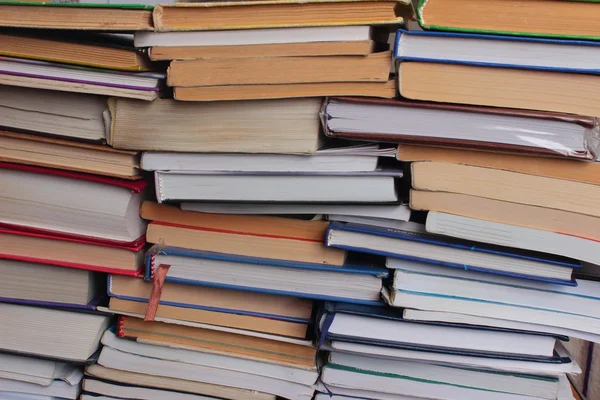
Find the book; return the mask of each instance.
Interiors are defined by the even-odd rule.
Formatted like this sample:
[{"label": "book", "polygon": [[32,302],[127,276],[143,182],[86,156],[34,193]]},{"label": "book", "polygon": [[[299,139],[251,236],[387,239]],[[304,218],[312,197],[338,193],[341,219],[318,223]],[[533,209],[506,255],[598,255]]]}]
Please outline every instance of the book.
[{"label": "book", "polygon": [[[326,385],[337,386],[395,394],[426,396],[432,398],[461,399],[477,397],[479,399],[494,399],[525,398],[529,396],[546,399],[555,399],[558,391],[558,379],[536,375],[518,375],[487,371],[466,369],[415,362],[399,362],[377,358],[333,352],[323,370],[322,380]],[[514,397],[505,395],[520,395],[520,397]]]},{"label": "book", "polygon": [[156,195],[158,202],[173,200],[182,201],[239,201],[272,202],[373,203],[397,202],[399,198],[396,189],[396,180],[402,177],[402,170],[377,170],[370,172],[316,172],[312,173],[276,172],[246,172],[162,171],[155,171]]},{"label": "book", "polygon": [[39,386],[48,386],[57,381],[61,381],[74,386],[80,383],[83,377],[83,373],[80,367],[72,364],[56,361],[5,353],[0,354],[0,378],[15,381],[27,383]]},{"label": "book", "polygon": [[153,29],[152,18],[152,6],[129,4],[98,4],[76,3],[28,2],[3,1],[0,5],[0,27],[48,29],[62,29],[67,28],[79,30],[106,31],[126,31],[149,30]]},{"label": "book", "polygon": [[488,107],[468,106],[399,100],[388,100],[356,98],[329,98],[324,104],[321,115],[325,132],[328,136],[344,139],[378,141],[491,150],[495,151],[540,154],[578,158],[593,159],[597,156],[598,141],[594,137],[596,129],[593,118],[570,115]]},{"label": "book", "polygon": [[91,271],[81,270],[6,259],[0,259],[0,273],[3,278],[0,282],[0,299],[9,302],[24,302],[85,306],[101,295],[100,277]]},{"label": "book", "polygon": [[336,0],[300,2],[291,0],[283,2],[279,1],[244,2],[215,2],[207,3],[158,5],[153,12],[153,18],[155,29],[160,32],[170,31],[218,30],[265,28],[352,25],[402,24],[405,18],[413,17],[412,5],[406,1],[381,0],[377,1],[360,1]]},{"label": "book", "polygon": [[6,183],[0,190],[0,226],[79,238],[87,240],[102,240],[121,245],[130,246],[142,243],[146,224],[139,216],[139,208],[142,202],[147,182],[140,180],[136,181],[97,176],[82,173],[0,162],[0,176]]},{"label": "book", "polygon": [[349,215],[373,218],[379,218],[400,221],[408,221],[410,218],[410,210],[408,206],[403,204],[366,205],[338,204],[271,204],[249,203],[188,203],[185,202],[181,203],[181,210],[205,213],[240,215],[238,214],[255,215],[311,215],[328,214]]},{"label": "book", "polygon": [[434,191],[410,190],[410,207],[415,210],[436,211],[489,221],[558,233],[593,240],[600,240],[600,233],[597,228],[600,223],[600,218],[583,214],[536,206],[527,205],[462,194]]},{"label": "book", "polygon": [[409,292],[452,297],[489,303],[517,306],[534,310],[546,310],[554,312],[559,319],[562,313],[597,318],[599,314],[594,306],[600,299],[597,294],[600,283],[591,281],[577,280],[578,286],[572,287],[523,280],[507,277],[490,275],[476,274],[457,269],[448,269],[437,266],[414,262],[400,262],[393,260],[387,265],[393,264],[394,271],[394,281],[392,288],[397,291],[405,291]]},{"label": "book", "polygon": [[123,338],[135,339],[137,342],[175,348],[194,350],[210,353],[232,356],[309,370],[316,370],[315,362],[316,350],[313,346],[309,346],[226,332],[185,326],[160,322],[146,322],[140,319],[121,316],[119,321],[117,335]]},{"label": "book", "polygon": [[152,220],[148,227],[146,238],[148,242],[193,250],[210,251],[245,256],[343,266],[346,259],[346,251],[328,249],[324,244],[325,233],[328,223],[324,221],[306,221],[287,218],[273,217],[206,214],[182,211],[175,207],[146,202],[141,207],[141,218]]},{"label": "book", "polygon": [[29,262],[108,273],[136,276],[140,271],[143,264],[144,249],[145,241],[133,246],[126,246],[108,242],[93,241],[71,237],[58,236],[19,230],[0,228],[0,259],[18,260]]},{"label": "book", "polygon": [[203,286],[285,295],[312,299],[345,301],[361,303],[379,303],[382,280],[388,273],[386,269],[364,260],[349,261],[343,266],[333,266],[248,257],[243,257],[220,253],[193,251],[185,249],[155,246],[146,255],[146,279],[153,279],[156,266],[163,264],[170,265],[165,281]]},{"label": "book", "polygon": [[[156,315],[156,320],[162,320],[179,325],[202,324],[213,329],[219,329],[223,328],[250,331],[255,334],[266,335],[276,338],[287,338],[304,339],[307,333],[308,325],[307,321],[302,323],[278,320],[239,314],[235,314],[217,311],[212,311],[190,308],[184,308],[159,304]],[[133,314],[143,319],[147,308],[147,303],[111,297],[108,311],[118,314]]]},{"label": "book", "polygon": [[[189,308],[222,313],[252,316],[304,324],[308,323],[311,317],[313,303],[309,300],[269,294],[247,292],[235,290],[204,287],[202,288],[167,281],[164,285],[159,304],[181,308]],[[108,295],[119,299],[147,303],[152,291],[152,284],[138,278],[109,275],[107,291]]]},{"label": "book", "polygon": [[107,34],[87,34],[82,32],[76,33],[70,38],[59,32],[49,32],[42,38],[34,30],[16,31],[5,30],[0,33],[0,55],[9,57],[29,59],[116,70],[131,71],[146,71],[151,69],[147,57],[133,47],[133,43],[128,42]]},{"label": "book", "polygon": [[426,323],[421,324],[403,320],[400,314],[398,317],[390,316],[386,309],[381,310],[372,309],[370,315],[355,313],[346,313],[343,309],[328,315],[330,320],[326,328],[322,328],[322,335],[331,341],[355,343],[381,347],[448,354],[505,359],[518,359],[532,361],[545,361],[554,356],[556,338],[552,337],[520,332],[501,331],[490,329],[478,329],[453,325],[430,324]]},{"label": "book", "polygon": [[498,245],[530,250],[559,255],[600,265],[600,259],[597,255],[600,250],[600,242],[565,234],[501,223],[437,212],[429,212],[427,216],[426,228],[428,232]]},{"label": "book", "polygon": [[214,30],[179,32],[149,32],[139,31],[134,34],[134,43],[135,47],[220,47],[243,46],[278,44],[291,45],[299,43],[316,43],[323,44],[329,42],[339,42],[370,41],[376,36],[375,29],[370,26],[326,26],[291,28],[252,29],[236,30]]},{"label": "book", "polygon": [[396,37],[395,50],[395,57],[402,61],[411,61],[436,62],[471,65],[557,71],[579,73],[598,73],[597,64],[600,60],[597,56],[595,47],[599,43],[592,41],[581,41],[512,36],[506,36],[452,32],[416,31],[399,30]]},{"label": "book", "polygon": [[230,386],[274,394],[291,399],[299,399],[303,396],[311,396],[314,391],[310,385],[299,382],[308,382],[317,378],[316,372],[305,371],[246,360],[242,360],[231,357],[219,357],[209,354],[186,350],[165,348],[138,343],[117,338],[112,332],[108,331],[103,337],[102,341],[104,345],[97,363],[106,367],[113,368],[118,367],[124,370],[141,373],[156,373],[161,376],[170,377],[226,386]]},{"label": "book", "polygon": [[181,153],[161,152],[143,152],[141,159],[141,168],[150,171],[200,171],[261,172],[305,172],[376,171],[378,163],[379,156],[387,157],[390,153],[385,149],[380,149],[378,145],[356,145],[358,146],[338,147],[318,150],[314,156],[273,154],[256,154],[252,155],[244,154]]},{"label": "book", "polygon": [[426,29],[471,32],[487,32],[495,34],[505,34],[519,36],[541,36],[580,39],[600,39],[600,34],[595,23],[600,16],[594,1],[582,1],[575,4],[543,0],[532,2],[523,3],[517,0],[508,0],[501,3],[489,2],[484,9],[478,7],[481,3],[471,0],[461,0],[460,2],[440,0],[426,1],[420,0],[417,9],[417,14],[420,25]]},{"label": "book", "polygon": [[207,104],[182,103],[168,99],[148,102],[112,98],[109,102],[111,117],[110,135],[106,140],[116,148],[125,149],[192,152],[279,153],[313,154],[319,146],[319,121],[317,116],[321,101],[317,98],[228,102],[218,102]]},{"label": "book", "polygon": [[546,376],[559,377],[569,374],[580,374],[581,369],[578,364],[570,359],[570,354],[558,340],[556,344],[556,352],[561,359],[571,361],[558,363],[554,362],[541,362],[471,356],[467,355],[449,354],[384,347],[381,346],[334,340],[327,346],[322,346],[324,350],[355,354],[390,359],[400,362],[407,360],[433,363],[439,365],[488,370],[510,373],[537,374]]},{"label": "book", "polygon": [[600,215],[596,199],[600,198],[600,186],[584,183],[507,171],[497,169],[441,162],[415,162],[411,164],[412,178],[412,187],[417,190],[438,191],[456,193],[509,202],[555,209],[597,217]]},{"label": "book", "polygon": [[124,396],[141,398],[147,400],[157,400],[167,398],[175,400],[211,400],[212,397],[201,396],[192,394],[187,394],[174,391],[162,390],[144,387],[129,385],[122,385],[115,383],[86,377],[83,382],[82,388],[86,392],[82,395],[81,400],[90,399],[88,400],[101,399],[115,399],[124,398]]},{"label": "book", "polygon": [[0,137],[2,141],[0,148],[0,162],[5,162],[94,174],[126,179],[140,179],[139,160],[138,153],[130,151],[117,150],[107,146],[89,144],[19,133],[0,131]]},{"label": "book", "polygon": [[371,40],[337,42],[333,41],[321,42],[288,43],[212,46],[208,45],[204,46],[154,46],[148,48],[148,55],[151,61],[192,60],[204,57],[219,58],[251,58],[263,55],[269,57],[323,56],[332,55],[346,55],[365,56],[372,53],[378,48],[378,44]]},{"label": "book", "polygon": [[15,393],[30,396],[42,396],[51,398],[55,398],[75,400],[78,399],[81,391],[81,381],[74,385],[73,385],[63,381],[56,380],[47,386],[43,386],[31,383],[16,381],[18,380],[4,379],[0,378],[0,393]]},{"label": "book", "polygon": [[562,158],[540,157],[525,156],[516,154],[482,151],[454,148],[447,148],[416,145],[402,144],[398,146],[397,159],[404,162],[425,161],[431,161],[470,165],[480,167],[497,169],[533,175],[600,185],[600,163],[592,162],[583,163],[578,160],[574,160]]},{"label": "book", "polygon": [[455,239],[427,233],[423,224],[407,222],[402,230],[349,223],[333,222],[328,229],[326,244],[333,247],[388,256],[388,260],[394,258],[398,258],[409,261],[416,261],[448,267],[492,274],[497,274],[567,285],[574,285],[571,277],[573,268],[579,268],[580,264],[574,260],[542,253],[520,250],[477,242]]},{"label": "book", "polygon": [[[107,88],[105,93],[95,93],[111,95],[111,88],[125,89],[134,93],[142,92],[131,97],[135,98],[158,97],[154,92],[158,92],[161,81],[163,75],[152,73],[136,73],[75,66],[36,60],[4,57],[0,57],[0,75],[19,78],[41,80],[50,83],[54,81],[81,84],[92,85],[98,88]],[[150,95],[143,92],[151,92]],[[124,93],[120,94],[125,97]]]},{"label": "book", "polygon": [[315,57],[311,56],[303,57],[264,57],[223,59],[215,58],[206,58],[194,60],[175,60],[170,63],[167,74],[167,85],[177,87],[189,87],[235,85],[297,84],[304,83],[353,82],[387,82],[389,78],[391,59],[391,52],[380,52],[362,56],[329,56]]},{"label": "book", "polygon": [[0,314],[5,321],[11,321],[11,324],[0,324],[0,348],[4,351],[71,361],[84,362],[98,349],[100,337],[110,322],[110,318],[104,315],[88,313],[81,313],[61,310],[0,303]]},{"label": "book", "polygon": [[239,100],[289,98],[335,96],[365,96],[385,98],[396,98],[396,84],[394,80],[383,82],[336,82],[314,83],[268,84],[210,86],[188,87],[177,87],[173,89],[174,99],[182,101],[206,101]]},{"label": "book", "polygon": [[12,86],[0,86],[0,126],[6,129],[40,133],[59,137],[93,141],[103,141],[106,137],[103,114],[107,107],[106,98],[99,96]]},{"label": "book", "polygon": [[171,377],[164,377],[152,374],[144,374],[109,368],[104,367],[98,364],[93,364],[85,368],[86,375],[97,378],[127,385],[134,385],[148,387],[165,390],[170,390],[207,396],[216,397],[222,396],[232,400],[275,400],[275,396],[269,394],[248,390],[231,387],[222,386]]},{"label": "book", "polygon": [[499,107],[518,108],[522,109],[595,116],[600,114],[600,106],[590,94],[600,89],[600,80],[597,75],[587,74],[574,74],[563,72],[517,69],[511,68],[437,63],[431,62],[401,62],[398,71],[398,84],[401,96],[408,99]]}]

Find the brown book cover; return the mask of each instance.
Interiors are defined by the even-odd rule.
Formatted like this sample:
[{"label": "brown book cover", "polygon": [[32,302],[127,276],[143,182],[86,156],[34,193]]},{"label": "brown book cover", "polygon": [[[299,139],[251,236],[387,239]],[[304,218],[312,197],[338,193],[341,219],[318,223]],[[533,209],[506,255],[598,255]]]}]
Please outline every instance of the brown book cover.
[{"label": "brown book cover", "polygon": [[[492,114],[502,116],[510,116],[545,119],[577,124],[590,129],[597,128],[596,118],[563,113],[537,111],[494,107],[474,106],[455,104],[405,100],[401,99],[387,99],[352,97],[334,97],[325,99],[320,114],[324,131],[327,136],[341,139],[391,142],[396,143],[448,147],[456,147],[480,150],[520,153],[526,153],[559,157],[564,155],[547,148],[532,146],[523,146],[499,143],[470,140],[463,140],[448,138],[435,138],[412,135],[408,134],[396,135],[369,133],[337,132],[329,129],[327,107],[330,101],[389,106],[423,108],[427,109]],[[594,159],[593,154],[589,151],[576,151],[568,155],[573,158],[586,159]]]}]

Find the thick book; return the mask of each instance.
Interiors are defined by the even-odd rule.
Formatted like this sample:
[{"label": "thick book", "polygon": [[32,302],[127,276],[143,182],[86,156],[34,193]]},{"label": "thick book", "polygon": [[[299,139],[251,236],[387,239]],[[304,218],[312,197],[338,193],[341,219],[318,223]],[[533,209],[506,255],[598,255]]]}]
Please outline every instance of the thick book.
[{"label": "thick book", "polygon": [[98,272],[133,276],[137,276],[143,268],[143,249],[145,245],[144,241],[134,245],[120,245],[113,242],[79,239],[73,237],[59,236],[20,230],[0,228],[0,259],[16,260],[28,262],[46,264],[63,267],[89,270]]},{"label": "thick book", "polygon": [[192,350],[215,354],[226,355],[313,371],[317,368],[315,362],[316,350],[312,345],[306,345],[277,341],[265,338],[250,336],[227,332],[160,322],[146,322],[141,319],[121,316],[118,325],[117,336],[124,338],[133,339],[140,343]]},{"label": "thick book", "polygon": [[440,102],[520,109],[594,116],[600,115],[600,103],[592,94],[600,89],[600,76],[593,74],[577,74],[562,72],[476,65],[451,64],[436,62],[404,61],[399,64],[397,74],[399,92],[402,97],[413,100]]},{"label": "thick book", "polygon": [[415,31],[398,30],[396,38],[394,56],[401,61],[416,61],[514,68],[564,72],[598,74],[600,70],[597,66],[600,61],[597,49],[599,42],[536,38],[526,37],[428,31]]},{"label": "thick book", "polygon": [[[192,286],[167,281],[164,286],[159,304],[172,307],[192,309],[229,314],[234,314],[266,318],[301,324],[306,324],[310,321],[312,310],[312,304],[311,300],[261,293],[256,293],[234,290]],[[113,275],[109,275],[107,286],[107,294],[118,299],[133,301],[141,303],[147,303],[152,291],[152,284],[136,277],[128,277]]]},{"label": "thick book", "polygon": [[94,309],[98,302],[98,298],[102,295],[101,277],[92,271],[58,267],[50,265],[5,259],[0,259],[0,274],[3,278],[0,282],[0,301],[14,303],[74,308],[81,308]]},{"label": "thick book", "polygon": [[543,0],[532,2],[523,2],[519,0],[508,0],[500,2],[486,1],[485,7],[481,7],[481,2],[474,0],[451,1],[447,0],[420,0],[417,9],[418,21],[423,28],[444,31],[454,31],[511,35],[520,37],[527,36],[600,40],[600,30],[597,24],[600,14],[595,0],[584,0],[573,3],[559,1]]},{"label": "thick book", "polygon": [[538,375],[514,374],[506,374],[501,372],[470,369],[416,362],[400,362],[372,357],[334,352],[329,355],[329,362],[323,367],[322,382],[327,385],[331,385],[333,392],[337,386],[387,393],[457,400],[474,398],[481,399],[525,399],[529,396],[545,399],[555,399],[559,389],[558,378]]},{"label": "thick book", "polygon": [[593,240],[600,241],[600,232],[598,228],[600,224],[600,218],[582,214],[549,208],[492,199],[470,195],[437,191],[410,190],[410,206],[413,210],[434,211],[446,213],[488,221],[557,233]]},{"label": "thick book", "polygon": [[397,291],[426,294],[434,296],[451,297],[463,299],[525,308],[533,310],[542,310],[554,312],[559,319],[561,314],[566,314],[582,316],[593,318],[599,318],[600,314],[597,309],[600,298],[597,294],[600,287],[600,282],[578,280],[576,287],[563,286],[499,276],[478,274],[458,269],[450,269],[422,263],[392,260],[389,266],[395,269],[392,288]]},{"label": "thick book", "polygon": [[83,377],[83,372],[79,366],[53,360],[46,360],[38,358],[15,355],[15,354],[0,353],[0,378],[13,380],[36,385],[41,387],[48,386],[57,381],[62,381],[73,386],[78,385]]},{"label": "thick book", "polygon": [[192,171],[155,171],[156,195],[158,202],[171,201],[225,201],[274,202],[341,203],[392,203],[400,201],[396,187],[398,181],[403,175],[402,170],[378,170],[363,172],[246,172]]},{"label": "thick book", "polygon": [[336,96],[359,96],[385,98],[395,98],[397,92],[395,78],[388,81],[373,82],[362,81],[358,82],[336,82],[302,83],[267,84],[208,86],[186,87],[173,87],[174,99],[182,101],[211,101],[234,100],[273,99]]},{"label": "thick book", "polygon": [[81,32],[66,34],[59,31],[54,32],[50,31],[42,37],[35,30],[7,31],[0,31],[0,55],[9,57],[30,59],[114,70],[133,71],[146,71],[151,69],[147,56],[133,47],[133,43],[108,34],[93,34]]},{"label": "thick book", "polygon": [[438,212],[429,212],[427,216],[426,227],[427,232],[458,238],[483,242],[498,245],[536,251],[568,257],[594,264],[600,264],[600,241],[592,240],[556,232],[552,232],[509,224],[489,221],[468,217]]},{"label": "thick book", "polygon": [[58,90],[78,92],[87,92],[86,88],[90,89],[91,94],[115,95],[146,100],[157,99],[163,75],[155,73],[145,72],[135,73],[77,66],[27,59],[0,57],[0,82],[9,85],[32,87],[43,89],[54,87]]},{"label": "thick book", "polygon": [[142,203],[147,182],[143,180],[126,180],[63,170],[18,164],[0,162],[0,177],[5,182],[0,189],[0,226],[89,241],[98,241],[126,247],[133,247],[144,243],[143,237],[147,225],[139,215],[139,208]]},{"label": "thick book", "polygon": [[164,99],[151,102],[112,98],[108,101],[111,117],[111,125],[110,134],[107,139],[110,144],[120,149],[190,152],[265,153],[294,154],[313,154],[319,148],[319,121],[317,117],[321,102],[321,98],[310,98],[275,100],[218,102],[204,104],[184,103],[173,100]]},{"label": "thick book", "polygon": [[471,241],[451,238],[427,233],[424,225],[408,222],[403,229],[395,229],[349,223],[334,222],[329,226],[326,242],[328,246],[339,248],[440,265],[447,267],[511,276],[527,279],[570,285],[575,284],[571,276],[574,268],[579,268],[580,264],[576,260],[530,251],[521,250]]},{"label": "thick book", "polygon": [[306,395],[310,396],[315,391],[312,387],[318,376],[317,371],[308,371],[231,357],[221,356],[181,349],[173,349],[157,346],[152,346],[117,338],[114,333],[107,331],[102,338],[103,347],[98,363],[107,367],[116,367],[128,371],[155,374],[161,376],[179,378],[201,382],[241,388],[274,394],[291,399],[301,398]]},{"label": "thick book", "polygon": [[110,316],[37,307],[0,303],[0,314],[3,320],[10,321],[10,323],[0,324],[0,350],[62,360],[68,360],[83,362],[95,353],[98,348],[101,335],[110,323]]},{"label": "thick book", "polygon": [[350,56],[292,57],[267,57],[219,59],[206,58],[195,60],[175,60],[170,63],[167,75],[167,86],[178,87],[222,86],[231,85],[256,85],[349,82],[388,82],[392,57],[390,51],[385,51],[362,56]]},{"label": "thick book", "polygon": [[58,29],[66,29],[117,32],[122,31],[153,30],[152,18],[152,6],[137,4],[101,4],[79,3],[35,2],[9,1],[0,2],[0,27],[17,28]]},{"label": "thick book", "polygon": [[85,371],[86,375],[92,377],[107,381],[118,383],[125,386],[133,385],[164,390],[178,391],[195,395],[208,396],[217,398],[222,397],[232,400],[276,400],[274,395],[243,389],[199,382],[171,377],[164,377],[156,375],[139,373],[104,367],[98,364],[94,364],[87,367]]},{"label": "thick book", "polygon": [[108,146],[90,144],[20,133],[16,133],[5,131],[0,131],[0,138],[3,144],[0,148],[0,161],[5,162],[94,174],[126,179],[140,179],[139,156],[137,152],[114,149]]},{"label": "thick book", "polygon": [[408,18],[413,17],[413,9],[410,1],[400,0],[351,0],[299,1],[295,0],[279,1],[266,1],[248,2],[222,2],[178,3],[158,6],[154,9],[153,16],[155,29],[160,32],[171,31],[222,30],[265,28],[297,27],[351,25],[388,25],[401,24]]},{"label": "thick book", "polygon": [[344,97],[326,99],[320,114],[326,135],[342,139],[376,141],[489,150],[495,151],[540,154],[588,159],[595,159],[599,153],[600,141],[596,139],[598,128],[594,117],[581,117],[576,115],[487,107],[399,100],[369,99],[363,98]]},{"label": "thick book", "polygon": [[5,129],[23,131],[60,137],[91,141],[105,141],[106,135],[103,113],[107,108],[107,98],[100,96],[38,89],[13,86],[0,86],[0,126]]},{"label": "thick book", "polygon": [[148,202],[144,202],[141,209],[141,216],[152,221],[148,227],[146,239],[150,243],[203,251],[208,251],[254,257],[342,266],[346,262],[346,251],[326,248],[324,241],[328,222],[319,220],[309,221],[288,218],[252,215],[253,216],[196,213],[189,211],[183,211],[175,207]]},{"label": "thick book", "polygon": [[594,217],[600,217],[600,185],[596,185],[566,180],[502,170],[494,168],[487,168],[462,164],[432,161],[414,162],[410,166],[412,174],[412,187],[417,190],[436,191],[462,194],[496,200],[541,207],[582,214]]},{"label": "thick book", "polygon": [[194,285],[250,291],[322,300],[344,301],[362,303],[379,303],[382,281],[388,274],[386,269],[363,259],[349,260],[342,266],[336,266],[260,258],[239,256],[228,254],[160,246],[155,246],[146,254],[146,280],[154,278],[155,268],[162,264],[170,266],[165,281]]},{"label": "thick book", "polygon": [[141,398],[145,400],[159,400],[167,398],[174,400],[212,400],[212,397],[201,396],[192,394],[188,394],[177,391],[164,390],[138,386],[134,385],[122,385],[115,382],[94,379],[88,376],[83,381],[82,387],[83,392],[79,400],[109,400],[125,398]]}]

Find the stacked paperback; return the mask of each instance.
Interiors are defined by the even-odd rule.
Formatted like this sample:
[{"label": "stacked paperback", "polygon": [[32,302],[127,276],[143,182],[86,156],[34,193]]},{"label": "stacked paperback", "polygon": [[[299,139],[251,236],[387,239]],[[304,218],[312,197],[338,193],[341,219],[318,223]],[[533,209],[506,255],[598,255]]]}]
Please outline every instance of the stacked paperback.
[{"label": "stacked paperback", "polygon": [[0,398],[15,400],[117,400],[132,399],[219,400],[348,400],[573,400],[582,398],[570,379],[590,369],[570,353],[570,338],[600,343],[600,148],[597,51],[600,34],[600,9],[593,2],[492,0],[426,0],[415,6],[399,0],[262,1],[129,4],[0,2]]}]

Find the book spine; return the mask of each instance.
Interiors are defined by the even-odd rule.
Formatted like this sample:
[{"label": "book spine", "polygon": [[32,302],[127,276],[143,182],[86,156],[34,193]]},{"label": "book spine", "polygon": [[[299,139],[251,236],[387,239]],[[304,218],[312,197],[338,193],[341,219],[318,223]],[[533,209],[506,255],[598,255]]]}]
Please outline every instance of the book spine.
[{"label": "book spine", "polygon": [[124,330],[125,316],[119,316],[117,326],[117,335],[122,338],[125,337],[124,332]]}]

